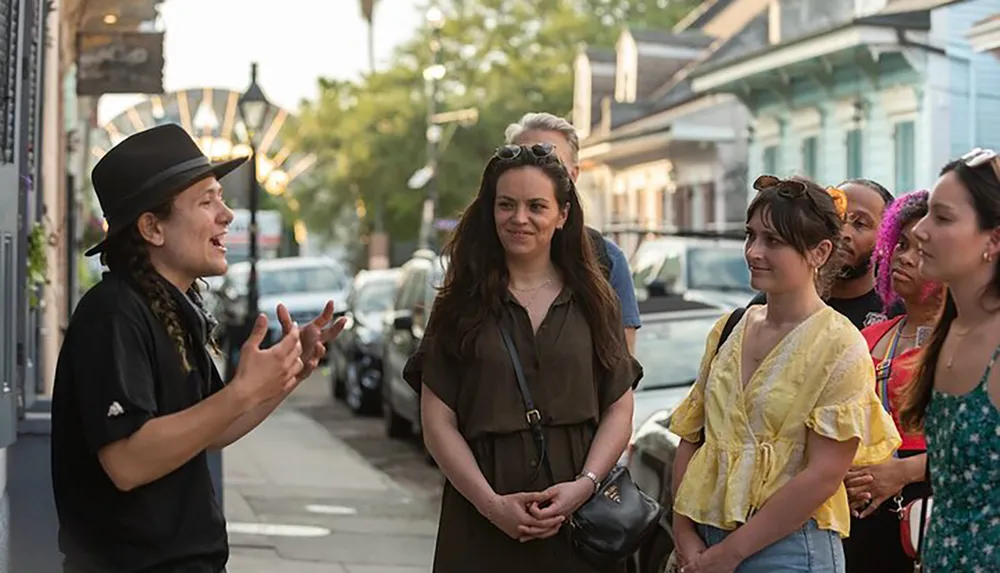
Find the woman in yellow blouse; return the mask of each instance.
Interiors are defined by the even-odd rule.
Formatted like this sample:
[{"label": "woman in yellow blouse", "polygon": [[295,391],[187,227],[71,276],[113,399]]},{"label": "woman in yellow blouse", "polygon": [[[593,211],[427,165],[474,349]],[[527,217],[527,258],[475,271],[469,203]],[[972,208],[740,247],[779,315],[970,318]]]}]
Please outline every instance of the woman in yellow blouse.
[{"label": "woman in yellow blouse", "polygon": [[902,440],[876,397],[874,371],[864,338],[847,319],[824,303],[822,297],[840,267],[839,249],[846,199],[836,190],[826,191],[811,181],[762,176],[753,185],[759,192],[748,208],[745,252],[753,287],[766,293],[768,304],[749,307],[725,342],[716,351],[727,316],[721,319],[709,335],[698,380],[687,398],[672,415],[671,430],[682,438],[674,466],[674,534],[682,573],[780,573],[785,572],[844,573],[842,538],[849,534],[850,512],[843,480],[850,465],[871,465],[889,458]]}]

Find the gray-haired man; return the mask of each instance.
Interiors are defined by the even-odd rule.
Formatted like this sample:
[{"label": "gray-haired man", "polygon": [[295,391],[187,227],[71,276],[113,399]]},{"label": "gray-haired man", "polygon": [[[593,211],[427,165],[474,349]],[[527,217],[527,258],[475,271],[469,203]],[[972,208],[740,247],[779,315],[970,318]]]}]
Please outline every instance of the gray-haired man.
[{"label": "gray-haired man", "polygon": [[[579,175],[579,140],[575,128],[565,120],[550,113],[527,113],[516,123],[509,124],[505,132],[505,137],[508,144],[518,144],[548,143],[555,146],[557,154],[569,171],[571,177],[575,183]],[[601,249],[598,253],[607,263],[607,272],[610,283],[620,299],[626,338],[630,351],[635,352],[635,330],[641,326],[641,322],[632,279],[626,258],[623,252],[616,244],[600,235],[598,231],[588,227],[588,231],[595,243],[595,247]]]}]

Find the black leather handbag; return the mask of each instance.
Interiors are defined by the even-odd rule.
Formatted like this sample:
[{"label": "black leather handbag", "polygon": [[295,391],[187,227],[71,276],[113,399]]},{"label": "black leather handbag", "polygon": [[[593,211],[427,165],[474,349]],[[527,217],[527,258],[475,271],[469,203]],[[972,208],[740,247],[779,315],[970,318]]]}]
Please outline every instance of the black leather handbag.
[{"label": "black leather handbag", "polygon": [[[574,548],[582,559],[598,570],[610,569],[623,562],[636,551],[647,536],[654,531],[664,510],[655,500],[640,490],[633,481],[627,468],[623,466],[616,466],[601,482],[590,499],[574,512],[570,519],[570,539]],[[551,484],[555,482],[547,454],[544,433],[541,426],[541,415],[533,402],[515,346],[508,330],[502,324],[500,328],[503,341],[513,366],[525,408],[525,414],[538,454],[538,469],[544,468]]]}]

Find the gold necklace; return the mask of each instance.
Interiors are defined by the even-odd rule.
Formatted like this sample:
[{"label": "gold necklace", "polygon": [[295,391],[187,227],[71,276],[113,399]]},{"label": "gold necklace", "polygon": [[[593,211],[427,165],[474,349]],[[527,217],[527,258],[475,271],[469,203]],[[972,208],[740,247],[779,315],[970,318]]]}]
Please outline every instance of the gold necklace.
[{"label": "gold necklace", "polygon": [[[986,320],[965,330],[963,333],[956,330],[949,331],[954,335],[956,343],[964,339],[964,337],[976,330],[983,325],[990,321]],[[958,353],[956,349],[949,358],[946,363],[946,369],[951,371],[956,354]]]},{"label": "gold necklace", "polygon": [[[545,287],[552,283],[552,279],[551,277],[539,285],[528,289],[521,289],[510,285],[509,289],[515,292],[515,296],[522,304],[531,315],[534,300],[539,292]],[[531,294],[525,297],[526,300],[522,300],[518,293],[526,294],[529,293]]]}]

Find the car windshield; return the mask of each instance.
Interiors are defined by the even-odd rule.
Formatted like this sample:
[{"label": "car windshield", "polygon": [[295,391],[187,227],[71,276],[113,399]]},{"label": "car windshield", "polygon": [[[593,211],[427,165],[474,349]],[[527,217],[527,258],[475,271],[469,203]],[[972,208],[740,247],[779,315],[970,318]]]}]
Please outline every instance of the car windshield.
[{"label": "car windshield", "polygon": [[750,283],[750,276],[742,248],[734,247],[722,247],[717,246],[692,248],[688,250],[687,259],[689,280],[688,289],[694,289],[753,292]]},{"label": "car windshield", "polygon": [[689,385],[696,378],[708,334],[717,320],[717,317],[698,317],[700,318],[674,319],[644,322],[642,327],[636,331],[636,347],[635,356],[642,366],[644,374],[637,391]]},{"label": "car windshield", "polygon": [[[260,296],[268,296],[295,293],[326,292],[343,290],[347,288],[348,280],[343,271],[333,266],[303,266],[274,269],[258,269],[258,288]],[[245,293],[248,276],[248,269],[230,273],[230,283],[241,293]]]},{"label": "car windshield", "polygon": [[388,279],[370,281],[363,285],[357,293],[354,305],[355,312],[366,313],[384,312],[392,309],[393,301],[396,289],[396,280]]}]

